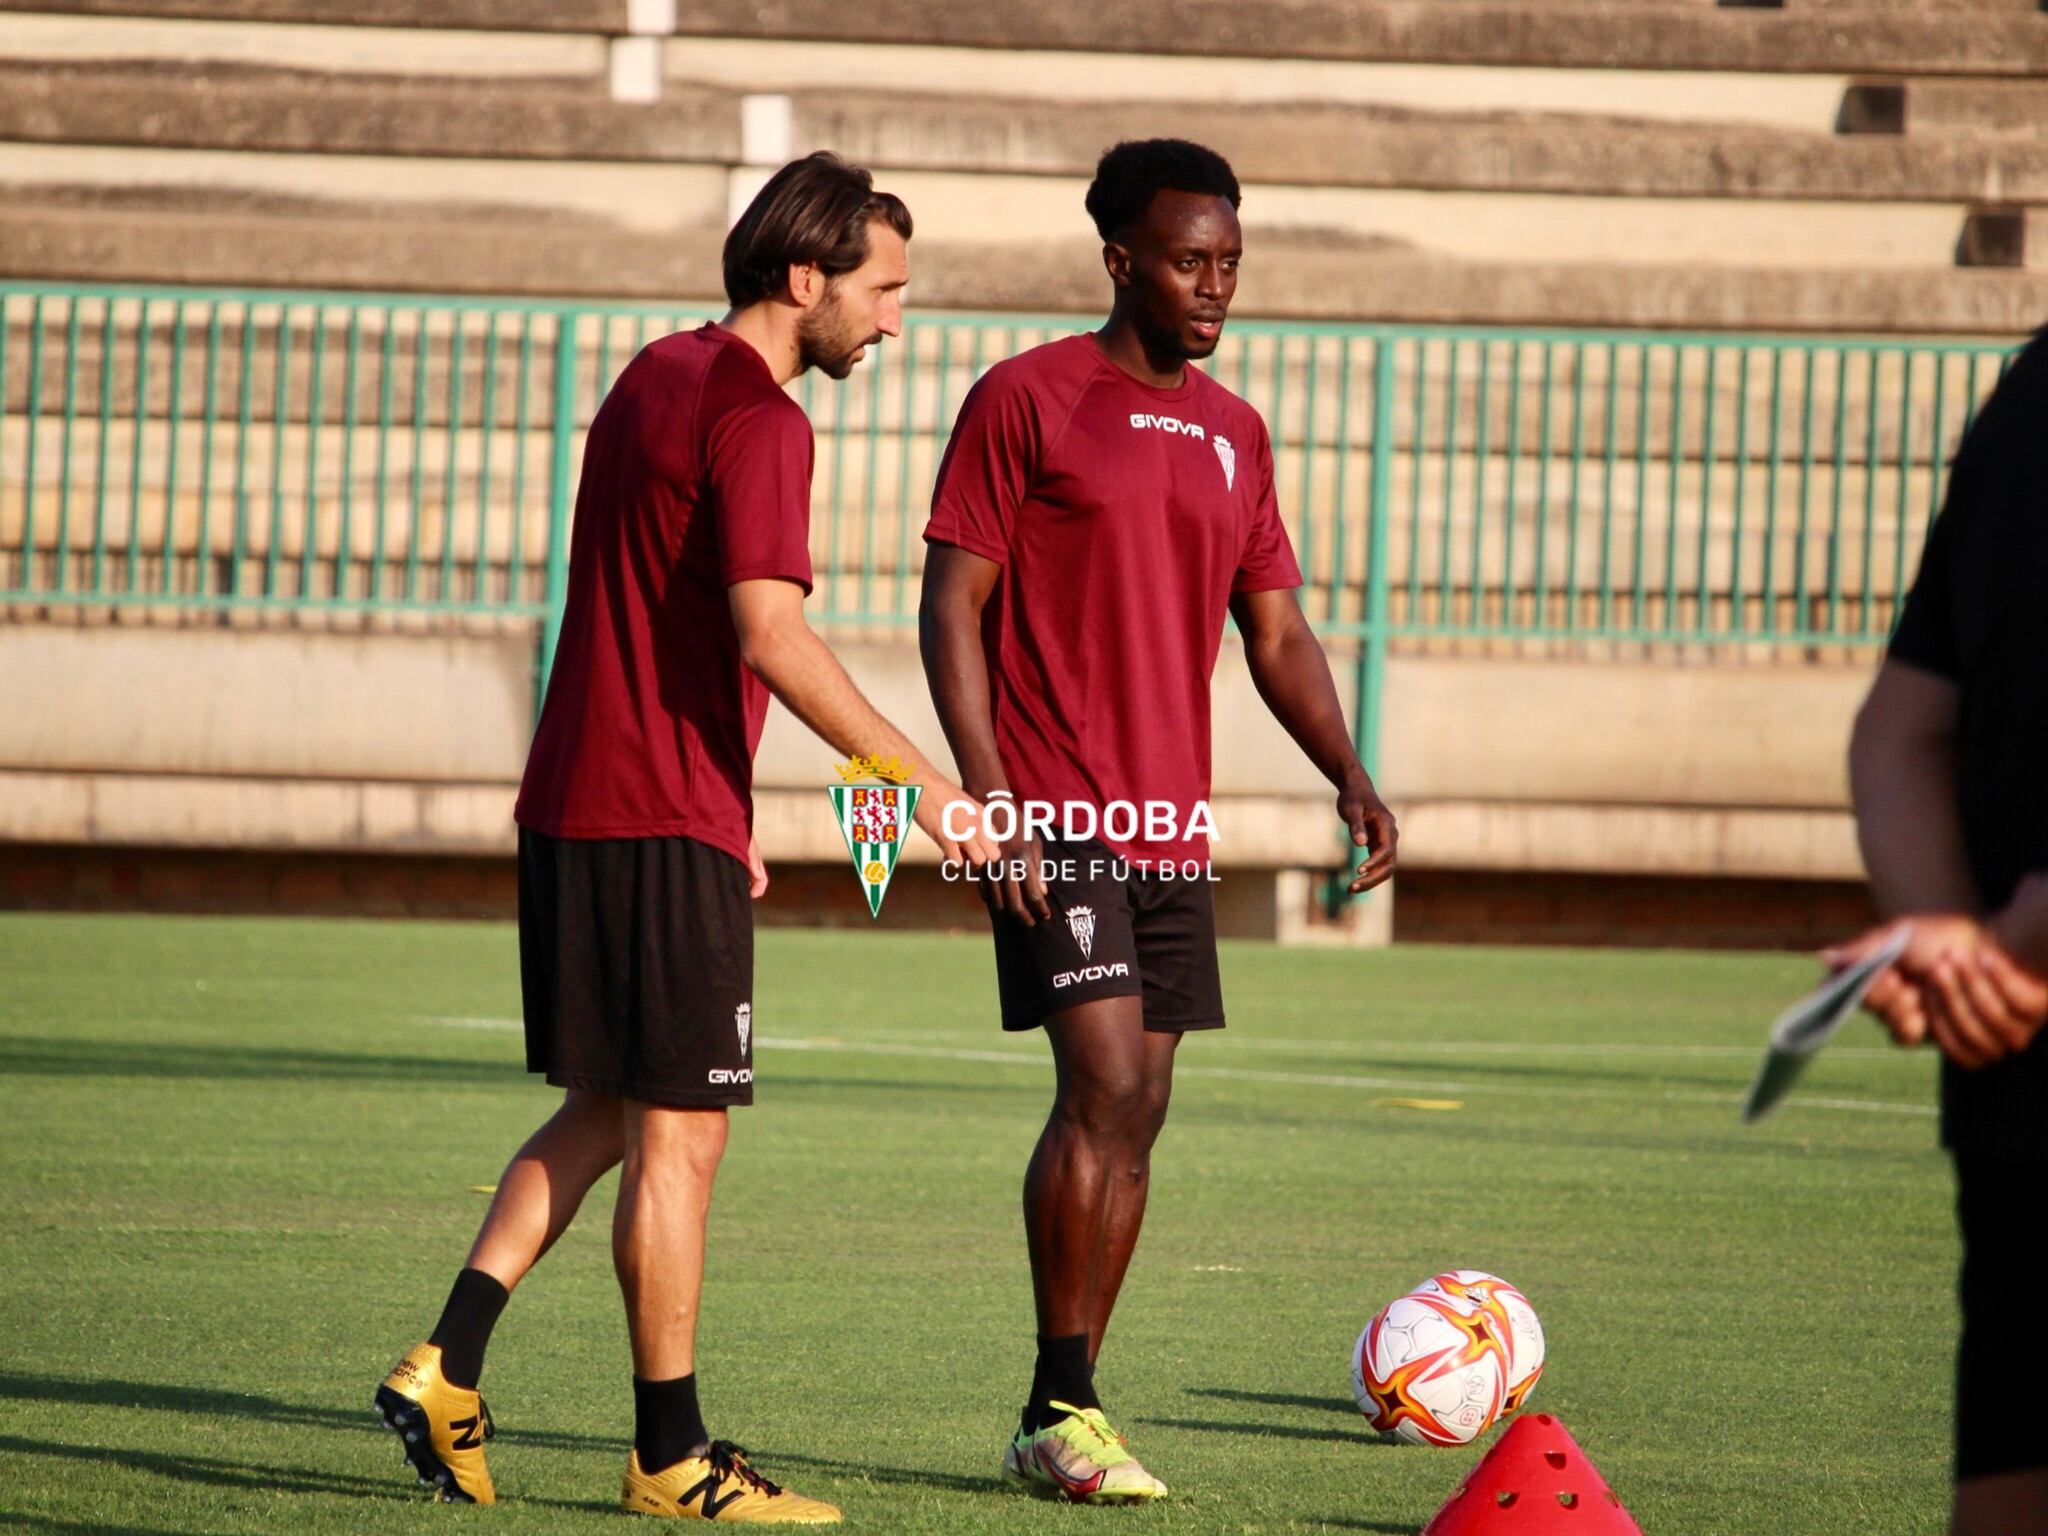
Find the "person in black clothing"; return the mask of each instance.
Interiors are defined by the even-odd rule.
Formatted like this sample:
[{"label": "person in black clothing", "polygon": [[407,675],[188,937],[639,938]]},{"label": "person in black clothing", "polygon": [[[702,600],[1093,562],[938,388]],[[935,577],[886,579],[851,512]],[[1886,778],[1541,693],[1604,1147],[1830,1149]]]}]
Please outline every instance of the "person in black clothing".
[{"label": "person in black clothing", "polygon": [[1887,657],[1857,720],[1849,760],[1860,843],[1886,925],[1823,955],[1841,968],[1907,925],[1912,933],[1904,956],[1881,976],[1866,1001],[1901,1045],[1934,1044],[1941,1053],[1941,1129],[1956,1171],[1963,1252],[1951,1536],[2008,1536],[2048,1532],[2048,1400],[2031,1377],[2042,1350],[2009,1326],[2014,1281],[2031,1272],[2048,1159],[2048,863],[2048,333],[2025,348],[1965,439]]}]

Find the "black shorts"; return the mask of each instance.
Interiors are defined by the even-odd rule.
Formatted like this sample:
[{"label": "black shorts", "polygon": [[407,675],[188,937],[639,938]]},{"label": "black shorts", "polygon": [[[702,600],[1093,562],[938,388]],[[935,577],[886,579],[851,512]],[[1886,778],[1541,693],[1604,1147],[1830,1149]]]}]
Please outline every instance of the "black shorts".
[{"label": "black shorts", "polygon": [[991,914],[1003,1029],[1030,1030],[1060,1010],[1109,997],[1142,996],[1145,1028],[1162,1033],[1221,1028],[1225,1023],[1217,955],[1212,891],[1205,875],[1148,873],[1093,840],[1045,845],[1052,919],[1028,926],[1006,912]]},{"label": "black shorts", "polygon": [[1954,1158],[1958,1187],[1957,1211],[1963,1249],[1960,1291],[1962,1326],[1958,1353],[1955,1425],[1955,1478],[1959,1480],[2048,1467],[2048,1406],[2029,1378],[2025,1349],[2016,1353],[2015,1308],[2034,1265],[2043,1185],[2048,1181],[2048,1166],[2004,1161],[1958,1152]]},{"label": "black shorts", "polygon": [[520,953],[528,1069],[557,1087],[582,1089],[670,1107],[709,1108],[751,1104],[753,1096],[752,1038],[753,923],[747,866],[729,853],[688,838],[558,839],[521,828],[518,860]]}]

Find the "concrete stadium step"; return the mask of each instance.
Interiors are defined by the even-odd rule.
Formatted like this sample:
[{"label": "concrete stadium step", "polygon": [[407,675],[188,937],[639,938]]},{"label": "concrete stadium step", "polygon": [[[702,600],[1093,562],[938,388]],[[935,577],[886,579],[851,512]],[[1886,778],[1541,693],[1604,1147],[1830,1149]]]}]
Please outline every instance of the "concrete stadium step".
[{"label": "concrete stadium step", "polygon": [[1904,133],[1913,138],[1947,135],[2034,139],[2048,116],[2048,80],[2001,80],[1961,81],[1930,79],[1858,83],[1845,94],[1842,118],[1847,131],[1896,134]]},{"label": "concrete stadium step", "polygon": [[741,151],[739,95],[704,87],[671,89],[656,103],[630,104],[613,101],[601,78],[406,76],[279,68],[261,65],[122,61],[113,63],[13,59],[0,62],[0,139],[35,144],[396,156],[416,159],[518,156],[535,160],[737,162]]},{"label": "concrete stadium step", "polygon": [[728,204],[728,174],[724,166],[579,160],[419,159],[361,155],[268,154],[227,150],[157,150],[62,144],[11,145],[0,165],[0,184],[20,196],[47,192],[82,204],[131,198],[180,209],[291,214],[321,210],[370,220],[467,214],[528,219],[565,215],[626,233],[716,232],[722,238]]},{"label": "concrete stadium step", "polygon": [[[155,196],[29,197],[17,191],[0,198],[0,276],[130,282],[274,286],[284,274],[307,288],[714,301],[720,293],[719,238],[708,230],[656,236],[593,220],[344,214],[302,202],[287,217]],[[2048,281],[2033,272],[1940,268],[1879,270],[1463,262],[1350,239],[1268,236],[1238,293],[1242,317],[2006,337],[2028,334],[2048,311]],[[1084,240],[1011,242],[994,262],[988,245],[923,240],[917,245],[915,302],[926,308],[1092,316],[1106,302],[1097,246]]]},{"label": "concrete stadium step", "polygon": [[[1330,234],[1441,258],[1535,266],[1551,262],[1785,268],[1934,268],[1953,261],[1968,209],[1963,204],[1873,204],[1831,200],[1652,198],[1256,185],[1246,188],[1245,221],[1252,238]],[[656,232],[721,239],[730,201],[750,187],[722,165],[580,161],[460,160],[38,144],[11,148],[0,176],[19,200],[50,196],[90,205],[136,195],[196,208],[308,211],[326,204],[342,217],[424,219],[461,211],[538,221],[590,220],[620,234]],[[1083,204],[1086,178],[893,170],[886,183],[910,203],[926,242],[1009,248],[1019,228],[1093,243]]]},{"label": "concrete stadium step", "polygon": [[[2048,200],[2048,146],[2034,140],[1885,139],[1548,115],[1511,117],[1313,103],[1206,107],[1136,101],[1083,103],[807,88],[793,100],[791,144],[823,144],[884,171],[982,172],[1088,176],[1103,144],[1154,133],[1200,137],[1228,155],[1245,181],[1357,187],[1713,198],[1873,201]],[[183,65],[22,59],[0,63],[0,139],[46,144],[423,157],[500,157],[513,147],[521,158],[736,163],[742,155],[741,93],[734,88],[673,82],[657,103],[616,103],[597,79],[408,77],[238,64]]]},{"label": "concrete stadium step", "polygon": [[0,0],[0,12],[29,12],[53,15],[360,27],[440,28],[504,32],[579,32],[622,36],[630,31],[630,0]]},{"label": "concrete stadium step", "polygon": [[[761,91],[846,90],[852,83],[907,94],[964,95],[1089,103],[1111,101],[1276,105],[1303,103],[1460,113],[1584,115],[1642,121],[1740,124],[1817,133],[1833,131],[1847,79],[1840,75],[1555,69],[1125,55],[800,42],[747,38],[676,38],[664,43],[662,70],[670,84]],[[170,62],[195,70],[223,64],[376,76],[605,80],[610,40],[589,35],[163,20],[141,16],[9,15],[0,11],[0,55],[82,65]]]},{"label": "concrete stadium step", "polygon": [[1968,266],[2048,270],[2048,207],[1983,209],[1970,214],[1959,247],[1959,261]]},{"label": "concrete stadium step", "polygon": [[1833,132],[1848,77],[1838,74],[1782,74],[1515,67],[1224,58],[806,42],[750,38],[687,38],[668,41],[664,68],[668,81],[768,92],[841,92],[853,85],[901,93],[1025,99],[1076,104],[1129,101],[1187,109],[1192,103],[1231,107],[1307,104],[1452,113],[1580,115],[1648,122],[1717,123],[1818,133]]},{"label": "concrete stadium step", "polygon": [[1672,198],[1943,202],[2048,198],[2048,144],[2028,141],[1898,140],[1551,114],[1511,116],[1306,103],[1255,107],[1127,102],[1057,103],[812,89],[793,99],[793,141],[831,145],[861,162],[892,169],[1088,176],[1103,146],[1131,137],[1174,135],[1197,138],[1226,154],[1245,182]]},{"label": "concrete stadium step", "polygon": [[1959,18],[1980,15],[2022,16],[2036,14],[2047,8],[2041,0],[1713,0],[1718,4],[1732,8],[1780,9],[1838,15],[1860,13],[1890,15],[1912,12],[1945,13]]},{"label": "concrete stadium step", "polygon": [[751,0],[705,0],[678,14],[679,33],[717,37],[755,36],[1030,49],[1612,68],[2019,74],[2048,65],[2048,24],[2040,15],[1985,15],[1960,28],[1952,15],[1889,11],[1802,12],[1702,7],[1688,4],[1528,5],[1511,0],[1465,0],[1448,5],[1408,0],[1280,0],[1250,9],[1230,0],[1190,0],[1175,7],[1062,0],[1044,4],[931,7],[920,0],[876,0],[854,12],[827,0],[786,0],[768,7]]},{"label": "concrete stadium step", "polygon": [[[1926,9],[1763,10],[1667,3],[1529,5],[1523,0],[1465,0],[1448,5],[1412,0],[1273,0],[1252,8],[1232,0],[1190,0],[1169,9],[1137,0],[1050,0],[1046,3],[932,7],[926,0],[877,0],[853,10],[830,0],[700,0],[675,16],[679,35],[947,45],[985,48],[1609,68],[2020,74],[2048,65],[2048,29],[2038,15],[1988,13],[1959,28],[1954,15]],[[0,0],[0,10],[350,25],[565,31],[621,35],[631,29],[625,0],[112,0]]]},{"label": "concrete stadium step", "polygon": [[605,36],[539,32],[451,30],[419,26],[331,26],[174,19],[145,15],[25,14],[0,6],[0,56],[75,64],[150,64],[195,68],[224,64],[324,72],[457,77],[491,81],[580,78],[602,83],[609,69],[609,41]]}]

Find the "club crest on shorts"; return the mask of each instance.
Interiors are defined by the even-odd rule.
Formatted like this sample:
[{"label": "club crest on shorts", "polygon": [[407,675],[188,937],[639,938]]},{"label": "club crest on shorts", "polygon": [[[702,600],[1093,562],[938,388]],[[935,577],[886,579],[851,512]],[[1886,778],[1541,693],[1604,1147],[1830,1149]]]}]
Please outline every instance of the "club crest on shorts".
[{"label": "club crest on shorts", "polygon": [[744,1002],[736,1006],[735,1020],[741,1053],[743,1057],[748,1054],[751,1031],[751,1002]]},{"label": "club crest on shorts", "polygon": [[1212,440],[1226,477],[1226,489],[1234,489],[1234,480],[1236,460],[1234,448],[1230,440],[1218,434]]},{"label": "club crest on shorts", "polygon": [[1091,907],[1077,906],[1066,909],[1066,919],[1070,932],[1081,951],[1084,961],[1092,957],[1092,943],[1096,926],[1096,917]]},{"label": "club crest on shorts", "polygon": [[[828,787],[836,818],[873,919],[878,916],[920,796],[922,787],[907,783],[916,766],[905,767],[898,758],[856,757],[836,767],[842,782]],[[863,779],[882,779],[882,784],[862,784]]]}]

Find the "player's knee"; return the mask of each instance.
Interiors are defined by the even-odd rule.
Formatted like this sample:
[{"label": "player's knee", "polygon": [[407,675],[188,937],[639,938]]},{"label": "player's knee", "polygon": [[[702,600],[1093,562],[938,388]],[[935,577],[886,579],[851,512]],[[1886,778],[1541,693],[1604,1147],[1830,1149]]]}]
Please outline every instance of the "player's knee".
[{"label": "player's knee", "polygon": [[1139,1110],[1134,1116],[1134,1125],[1140,1135],[1143,1148],[1149,1150],[1161,1133],[1168,1116],[1171,1087],[1170,1081],[1156,1081],[1145,1084]]},{"label": "player's knee", "polygon": [[1147,1088],[1140,1074],[1134,1071],[1096,1074],[1069,1083],[1060,1090],[1055,1112],[1065,1121],[1091,1139],[1125,1144],[1131,1141],[1134,1129],[1141,1129],[1148,1107]]},{"label": "player's knee", "polygon": [[640,1106],[638,1113],[626,1116],[624,1156],[628,1164],[645,1171],[666,1170],[707,1176],[717,1169],[726,1146],[728,1121],[723,1111],[685,1110]]}]

